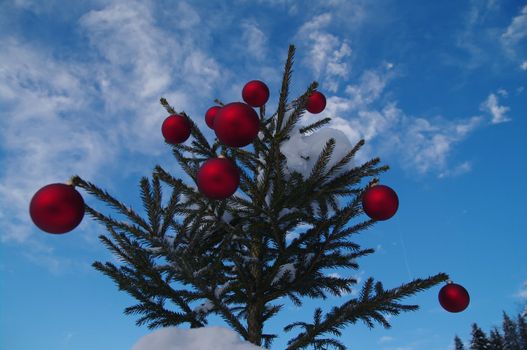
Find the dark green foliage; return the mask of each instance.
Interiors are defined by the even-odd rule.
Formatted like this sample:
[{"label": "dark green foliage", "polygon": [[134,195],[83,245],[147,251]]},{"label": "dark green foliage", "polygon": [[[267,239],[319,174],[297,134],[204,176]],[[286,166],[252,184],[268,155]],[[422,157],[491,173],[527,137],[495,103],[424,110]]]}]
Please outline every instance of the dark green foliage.
[{"label": "dark green foliage", "polygon": [[474,323],[472,326],[472,331],[471,333],[472,337],[470,346],[470,350],[488,350],[489,348],[489,342],[487,338],[485,333]]},{"label": "dark green foliage", "polygon": [[519,340],[521,350],[527,350],[527,326],[525,318],[521,315],[518,315],[518,319],[517,323]]},{"label": "dark green foliage", "polygon": [[515,322],[503,311],[503,336],[504,350],[520,350],[519,336],[517,332],[517,328]]},{"label": "dark green foliage", "polygon": [[464,345],[461,339],[456,335],[454,339],[454,342],[455,350],[465,350]]},{"label": "dark green foliage", "polygon": [[491,331],[489,339],[489,350],[502,350],[504,349],[503,338],[496,327]]},{"label": "dark green foliage", "polygon": [[[518,315],[517,324],[503,311],[503,319],[502,328],[503,334],[495,327],[491,331],[488,340],[488,350],[507,350],[511,349],[516,350],[527,350],[527,329],[525,319],[522,315]],[[485,333],[474,323],[472,333],[472,346],[482,347],[485,342]],[[456,335],[454,340],[457,348],[458,344],[462,344],[460,338]]]},{"label": "dark green foliage", "polygon": [[[119,221],[103,214],[86,205],[87,213],[105,225],[108,234],[99,236],[102,243],[123,262],[119,267],[112,263],[93,262],[94,267],[114,280],[118,287],[133,296],[139,303],[125,309],[125,314],[138,315],[137,325],[146,324],[150,328],[188,324],[193,328],[207,326],[207,316],[217,314],[244,339],[259,346],[270,347],[276,335],[263,333],[264,322],[279,313],[284,305],[271,303],[285,295],[298,305],[302,305],[301,297],[327,298],[327,292],[337,296],[351,292],[357,282],[354,278],[338,278],[325,275],[322,270],[332,268],[359,269],[358,258],[374,253],[373,249],[363,249],[351,240],[352,236],[372,226],[373,220],[362,221],[361,195],[376,179],[361,185],[365,178],[377,176],[388,169],[376,158],[351,169],[344,168],[364,144],[364,140],[359,141],[348,154],[329,169],[328,164],[336,143],[330,138],[320,154],[312,171],[306,178],[297,172],[286,175],[286,160],[280,149],[304,113],[307,98],[318,85],[314,81],[300,98],[288,105],[287,101],[295,48],[291,44],[286,63],[277,112],[266,120],[264,108],[260,109],[260,130],[263,136],[253,142],[255,153],[225,146],[217,141],[211,146],[196,125],[192,122],[190,145],[170,145],[177,161],[195,183],[198,167],[205,159],[217,157],[217,151],[236,162],[241,170],[240,190],[247,196],[234,195],[223,201],[209,200],[194,188],[173,177],[159,165],[155,167],[151,182],[145,177],[140,180],[141,197],[146,214],[147,221],[103,190],[77,176],[72,177],[72,182],[125,215],[127,221]],[[295,327],[304,328],[302,332],[289,341],[287,350],[304,349],[311,346],[317,349],[347,349],[339,340],[326,337],[328,333],[339,336],[342,328],[360,321],[372,328],[376,322],[386,328],[391,327],[386,316],[419,309],[417,305],[401,304],[402,299],[448,280],[448,275],[442,273],[423,279],[418,279],[387,290],[381,284],[368,277],[357,298],[350,299],[325,314],[318,307],[311,322],[294,322],[284,327],[287,332]],[[285,234],[303,224],[311,226],[288,244]],[[171,187],[172,191],[166,207],[162,203],[161,181]],[[310,132],[327,123],[327,118],[301,129],[300,133]],[[163,97],[161,103],[170,115],[177,113]],[[287,264],[295,266],[295,273],[284,273],[283,269]],[[338,197],[350,198],[349,202],[341,207]],[[179,308],[177,312],[169,309],[167,301]],[[196,301],[204,304],[202,308],[190,307]],[[292,108],[292,112],[286,120],[286,112]]]}]

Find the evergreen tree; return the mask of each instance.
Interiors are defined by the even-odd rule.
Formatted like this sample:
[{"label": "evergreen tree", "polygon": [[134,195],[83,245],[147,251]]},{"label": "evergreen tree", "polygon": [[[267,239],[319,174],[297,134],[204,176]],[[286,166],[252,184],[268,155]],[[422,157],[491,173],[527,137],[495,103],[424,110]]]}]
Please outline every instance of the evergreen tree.
[{"label": "evergreen tree", "polygon": [[[271,303],[287,295],[297,306],[302,305],[300,297],[325,298],[327,290],[338,297],[344,292],[349,293],[357,282],[354,278],[331,277],[321,273],[323,269],[336,268],[358,269],[357,259],[373,253],[374,249],[363,249],[349,238],[373,225],[375,220],[365,220],[346,227],[351,218],[359,219],[362,213],[361,195],[373,182],[360,184],[365,178],[374,177],[387,170],[389,166],[379,166],[380,159],[376,158],[349,170],[342,170],[364,144],[364,140],[359,141],[339,162],[327,170],[327,165],[335,145],[335,139],[328,140],[310,174],[286,173],[284,169],[286,160],[280,149],[305,111],[307,99],[318,85],[314,81],[300,98],[287,105],[289,85],[295,48],[290,45],[276,113],[269,117],[265,117],[265,106],[260,108],[260,136],[253,141],[254,152],[222,145],[217,141],[211,146],[196,125],[191,121],[193,141],[189,144],[172,145],[173,154],[183,169],[195,183],[199,163],[218,156],[217,151],[239,165],[241,178],[239,192],[225,200],[209,200],[193,187],[172,176],[159,165],[155,167],[151,181],[145,176],[140,181],[141,195],[147,218],[142,217],[105,191],[77,176],[72,177],[72,182],[125,215],[129,221],[119,221],[86,205],[86,212],[105,225],[109,235],[99,235],[100,240],[122,260],[122,264],[94,262],[94,267],[114,280],[120,290],[125,290],[139,302],[125,309],[126,315],[138,315],[137,325],[147,324],[149,328],[189,324],[190,328],[206,327],[208,315],[217,314],[245,340],[259,346],[269,347],[277,335],[264,332],[264,323],[281,311],[283,305]],[[324,314],[321,308],[315,309],[313,321],[293,322],[284,327],[285,332],[299,326],[304,330],[288,342],[287,350],[304,349],[308,347],[347,349],[338,339],[323,337],[328,334],[340,336],[342,327],[361,321],[373,328],[376,322],[387,328],[391,327],[385,316],[418,309],[417,305],[403,305],[400,300],[448,280],[447,274],[441,273],[434,276],[405,283],[396,288],[387,288],[371,277],[366,280],[358,296]],[[287,245],[286,233],[303,223],[312,226]],[[313,131],[329,122],[329,117],[298,130],[302,134]],[[161,180],[173,190],[165,207],[162,203]],[[160,101],[170,115],[177,113],[164,98]],[[339,197],[352,199],[347,205],[340,207]],[[200,307],[194,308],[189,303],[203,301]],[[171,310],[167,302],[178,307],[179,311]]]},{"label": "evergreen tree", "polygon": [[470,346],[470,350],[488,350],[489,348],[489,341],[486,336],[486,335],[476,323],[475,322],[472,326],[472,333],[471,331],[472,337]]},{"label": "evergreen tree", "polygon": [[503,313],[503,334],[504,332],[503,338],[504,350],[521,350],[520,345],[519,337],[516,325],[504,311]]},{"label": "evergreen tree", "polygon": [[464,345],[461,339],[456,335],[454,339],[455,350],[465,350],[464,347]]},{"label": "evergreen tree", "polygon": [[518,315],[518,323],[517,321],[518,332],[520,347],[521,350],[527,350],[527,325],[525,319],[522,315]]},{"label": "evergreen tree", "polygon": [[502,350],[504,349],[503,338],[496,327],[490,332],[489,345],[489,349],[492,350]]}]

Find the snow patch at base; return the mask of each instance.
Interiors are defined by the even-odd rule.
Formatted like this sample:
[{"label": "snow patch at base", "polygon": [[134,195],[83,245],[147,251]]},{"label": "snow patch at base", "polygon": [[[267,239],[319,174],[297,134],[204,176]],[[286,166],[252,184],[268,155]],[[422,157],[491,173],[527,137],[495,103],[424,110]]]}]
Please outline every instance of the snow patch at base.
[{"label": "snow patch at base", "polygon": [[174,327],[168,327],[157,330],[141,338],[134,346],[131,350],[208,350],[212,349],[217,350],[262,350],[264,349],[249,343],[241,340],[238,334],[233,331],[226,328],[216,327],[210,327],[187,329],[182,329]]}]

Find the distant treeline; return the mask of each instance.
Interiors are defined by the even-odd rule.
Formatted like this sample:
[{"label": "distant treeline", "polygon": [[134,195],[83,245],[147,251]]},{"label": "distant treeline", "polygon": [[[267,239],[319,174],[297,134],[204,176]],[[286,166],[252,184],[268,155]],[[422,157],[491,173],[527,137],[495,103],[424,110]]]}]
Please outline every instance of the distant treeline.
[{"label": "distant treeline", "polygon": [[[503,319],[501,332],[497,327],[493,328],[488,335],[475,323],[472,326],[471,339],[469,349],[472,350],[527,350],[527,327],[524,315],[518,315],[516,322],[509,317],[504,311],[503,313]],[[456,335],[454,339],[455,345],[455,350],[464,350],[466,349],[461,339]]]}]

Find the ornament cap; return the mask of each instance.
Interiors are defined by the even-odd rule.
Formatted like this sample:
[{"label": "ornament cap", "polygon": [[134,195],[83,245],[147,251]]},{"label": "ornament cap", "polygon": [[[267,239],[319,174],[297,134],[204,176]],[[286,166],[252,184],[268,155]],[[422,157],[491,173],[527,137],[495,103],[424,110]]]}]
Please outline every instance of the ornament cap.
[{"label": "ornament cap", "polygon": [[446,281],[447,284],[453,284],[453,281],[449,279],[449,280]]}]

